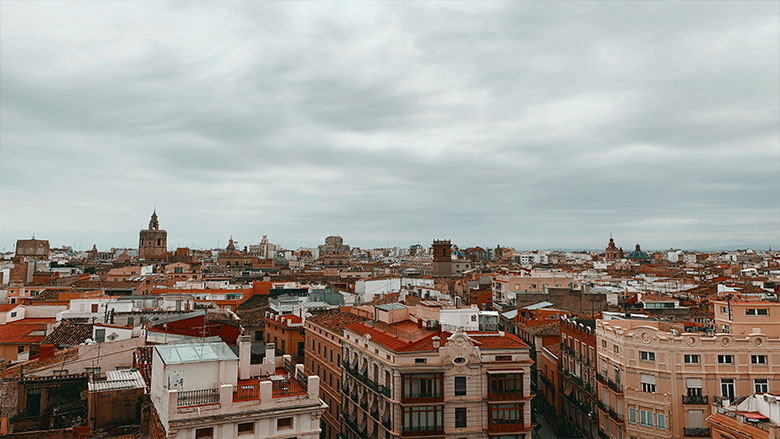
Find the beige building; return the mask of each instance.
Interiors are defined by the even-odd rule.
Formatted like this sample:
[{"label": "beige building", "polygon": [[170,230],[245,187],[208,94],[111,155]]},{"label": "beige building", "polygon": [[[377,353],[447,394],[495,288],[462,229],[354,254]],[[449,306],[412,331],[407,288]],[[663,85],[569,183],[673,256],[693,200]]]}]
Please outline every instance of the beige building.
[{"label": "beige building", "polygon": [[351,324],[344,331],[342,362],[345,373],[342,379],[342,437],[347,439],[382,438],[484,438],[529,439],[534,425],[531,421],[530,348],[516,336],[499,332],[467,332],[459,328],[453,333],[426,328],[400,307],[398,312],[377,313],[377,320]]},{"label": "beige building", "polygon": [[305,376],[302,365],[292,366],[289,356],[275,357],[273,344],[267,346],[266,357],[262,364],[250,364],[250,344],[247,336],[241,338],[238,358],[224,342],[184,344],[155,346],[152,359],[151,400],[153,405],[150,433],[150,438],[210,439],[247,438],[269,439],[280,438],[317,439],[320,434],[320,416],[327,407],[319,398],[319,376]]},{"label": "beige building", "polygon": [[770,318],[780,316],[780,303],[754,302],[715,302],[717,333],[683,333],[680,327],[664,322],[635,319],[623,320],[601,320],[597,321],[599,422],[600,436],[604,438],[665,438],[710,437],[707,421],[712,403],[754,394],[780,391],[780,327]]}]

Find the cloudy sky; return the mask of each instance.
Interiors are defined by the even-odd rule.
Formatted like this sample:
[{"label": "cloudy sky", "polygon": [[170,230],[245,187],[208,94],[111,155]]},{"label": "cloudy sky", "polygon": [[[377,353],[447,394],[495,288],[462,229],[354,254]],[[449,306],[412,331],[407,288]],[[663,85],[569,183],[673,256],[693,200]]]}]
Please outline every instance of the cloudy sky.
[{"label": "cloudy sky", "polygon": [[611,232],[624,249],[639,241],[646,248],[708,248],[733,245],[780,246],[780,2],[532,2],[387,2],[383,3],[135,2],[1,1],[0,16],[0,248],[12,249],[15,239],[36,236],[57,245],[137,246],[139,229],[146,227],[155,204],[170,247],[222,247],[231,233],[242,246],[258,242],[262,235],[291,248],[320,243],[326,235],[339,234],[356,246],[427,244],[434,238],[450,238],[459,245],[507,245],[522,248],[603,248]]}]

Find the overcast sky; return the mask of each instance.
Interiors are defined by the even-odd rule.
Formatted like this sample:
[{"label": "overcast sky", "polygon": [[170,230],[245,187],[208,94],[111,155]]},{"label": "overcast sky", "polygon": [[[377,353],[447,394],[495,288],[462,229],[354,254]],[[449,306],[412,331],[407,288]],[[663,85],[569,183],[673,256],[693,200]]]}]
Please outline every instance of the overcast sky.
[{"label": "overcast sky", "polygon": [[365,247],[430,243],[433,238],[450,238],[459,246],[500,244],[520,248],[604,248],[611,232],[622,248],[705,248],[736,245],[780,248],[780,2],[514,2],[384,3],[136,2],[1,1],[0,6],[0,246],[11,250],[16,239],[33,236],[76,247],[136,246],[155,205],[169,246],[224,247],[231,233],[241,246],[258,242],[263,234],[288,248],[321,243],[329,234],[341,234],[348,244]]}]

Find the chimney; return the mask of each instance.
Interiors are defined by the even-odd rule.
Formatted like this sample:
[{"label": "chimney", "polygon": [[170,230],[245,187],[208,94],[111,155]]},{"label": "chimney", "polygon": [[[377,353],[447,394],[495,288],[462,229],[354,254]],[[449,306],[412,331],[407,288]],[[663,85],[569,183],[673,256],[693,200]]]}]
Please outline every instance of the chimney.
[{"label": "chimney", "polygon": [[250,373],[251,353],[251,346],[250,337],[247,335],[242,335],[239,339],[239,368],[238,366],[239,379],[249,379],[251,375]]},{"label": "chimney", "polygon": [[265,346],[265,356],[266,362],[274,363],[275,359],[275,344],[273,343],[267,343]]}]

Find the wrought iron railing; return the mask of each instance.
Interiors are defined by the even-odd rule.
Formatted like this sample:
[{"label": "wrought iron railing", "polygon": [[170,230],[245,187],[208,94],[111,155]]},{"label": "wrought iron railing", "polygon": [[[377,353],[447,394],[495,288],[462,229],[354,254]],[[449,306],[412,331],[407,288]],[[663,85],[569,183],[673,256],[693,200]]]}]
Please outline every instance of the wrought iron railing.
[{"label": "wrought iron railing", "polygon": [[682,404],[703,405],[708,405],[708,395],[682,395]]},{"label": "wrought iron railing", "polygon": [[710,428],[706,427],[684,427],[684,436],[689,437],[710,437]]}]

